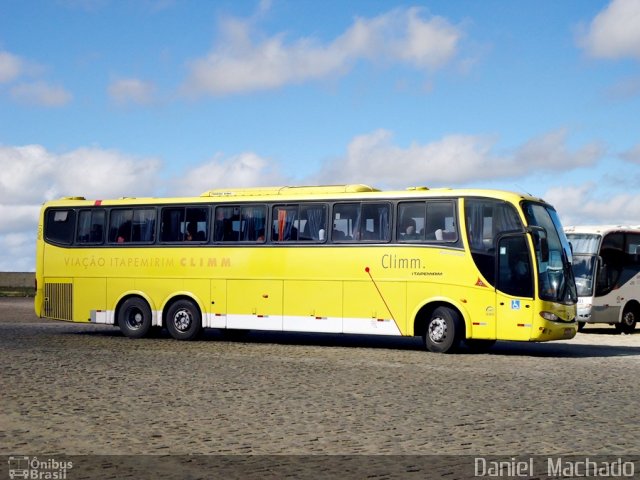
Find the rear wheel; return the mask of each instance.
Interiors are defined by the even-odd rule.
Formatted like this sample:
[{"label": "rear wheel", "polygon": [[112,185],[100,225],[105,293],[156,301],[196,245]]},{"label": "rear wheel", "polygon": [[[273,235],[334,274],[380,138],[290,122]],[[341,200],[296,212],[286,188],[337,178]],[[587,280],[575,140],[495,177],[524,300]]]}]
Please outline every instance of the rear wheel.
[{"label": "rear wheel", "polygon": [[636,325],[639,315],[638,311],[638,307],[631,305],[627,305],[624,310],[622,315],[621,322],[614,325],[616,329],[619,333],[631,334],[635,329]]},{"label": "rear wheel", "polygon": [[438,307],[433,312],[427,324],[423,338],[426,349],[432,352],[439,353],[450,353],[455,351],[458,347],[462,336],[464,332],[462,321],[458,313],[452,309],[447,307]]},{"label": "rear wheel", "polygon": [[119,309],[118,316],[118,324],[120,329],[124,335],[130,338],[141,338],[147,335],[151,327],[152,319],[151,309],[146,301],[138,297],[134,297],[126,300]]},{"label": "rear wheel", "polygon": [[179,300],[172,304],[167,313],[166,323],[166,327],[172,337],[179,340],[191,340],[197,338],[201,332],[202,328],[201,315],[200,311],[197,305],[191,301],[186,299]]}]

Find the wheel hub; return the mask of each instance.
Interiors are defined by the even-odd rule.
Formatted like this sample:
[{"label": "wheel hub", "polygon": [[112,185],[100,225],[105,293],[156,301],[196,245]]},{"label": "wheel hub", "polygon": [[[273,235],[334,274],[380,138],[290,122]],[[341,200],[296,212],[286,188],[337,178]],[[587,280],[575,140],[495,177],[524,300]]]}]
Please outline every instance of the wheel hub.
[{"label": "wheel hub", "polygon": [[143,316],[141,312],[139,311],[132,311],[129,316],[128,314],[127,320],[128,326],[133,329],[137,329],[140,328],[143,322]]},{"label": "wheel hub", "polygon": [[190,314],[185,310],[179,310],[174,316],[174,324],[177,329],[182,332],[187,331],[191,325],[192,321]]},{"label": "wheel hub", "polygon": [[428,334],[431,341],[436,342],[442,342],[446,337],[447,332],[447,328],[445,320],[441,318],[435,318],[430,322],[428,330]]}]

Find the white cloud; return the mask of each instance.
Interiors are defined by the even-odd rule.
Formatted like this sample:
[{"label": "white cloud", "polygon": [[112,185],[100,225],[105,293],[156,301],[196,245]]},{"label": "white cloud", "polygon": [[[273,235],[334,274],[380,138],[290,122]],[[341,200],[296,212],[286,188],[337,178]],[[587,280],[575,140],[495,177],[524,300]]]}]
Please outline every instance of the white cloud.
[{"label": "white cloud", "polygon": [[148,105],[154,102],[155,86],[152,82],[147,82],[134,78],[128,78],[126,79],[119,79],[112,82],[108,88],[108,93],[113,100],[120,105],[125,105],[131,103],[142,105]]},{"label": "white cloud", "polygon": [[437,141],[425,144],[415,143],[404,149],[393,144],[391,131],[380,130],[354,138],[348,146],[346,156],[327,163],[313,180],[322,183],[339,183],[362,182],[385,187],[403,187],[417,185],[437,186],[442,185],[457,185],[489,179],[512,178],[530,172],[553,171],[560,167],[564,171],[594,164],[604,152],[604,148],[596,143],[588,144],[572,152],[567,146],[567,131],[560,129],[533,139],[512,152],[500,155],[495,152],[496,140],[486,136],[462,135],[449,135]]},{"label": "white cloud", "polygon": [[196,196],[208,190],[218,188],[233,188],[278,185],[287,183],[285,179],[269,161],[253,153],[245,153],[225,159],[218,155],[211,160],[190,170],[182,178],[175,180],[169,187],[172,195]]},{"label": "white cloud", "polygon": [[505,166],[506,170],[510,170],[516,175],[535,170],[552,170],[560,168],[564,171],[592,165],[604,154],[605,149],[603,145],[598,142],[593,142],[585,145],[575,151],[570,151],[567,145],[568,141],[568,129],[558,129],[532,139],[517,149]]},{"label": "white cloud", "polygon": [[17,78],[22,74],[24,67],[24,62],[18,57],[6,51],[0,51],[0,83],[6,83],[12,81]]},{"label": "white cloud", "polygon": [[558,211],[563,225],[616,224],[631,224],[636,225],[640,224],[640,194],[626,193],[611,194],[603,192],[593,183],[587,183],[575,186],[566,185],[551,188],[544,195],[544,199],[553,205]]},{"label": "white cloud", "polygon": [[14,100],[20,103],[49,107],[55,107],[64,106],[72,100],[72,95],[62,87],[51,85],[43,81],[35,81],[35,82],[19,84],[11,88],[10,93]]},{"label": "white cloud", "polygon": [[35,270],[35,261],[34,261],[36,233],[34,227],[33,231],[22,233],[0,234],[0,271],[24,271],[26,272]]},{"label": "white cloud", "polygon": [[417,8],[395,10],[370,19],[358,18],[344,33],[325,45],[315,38],[301,38],[288,43],[284,34],[253,40],[258,36],[250,22],[229,18],[222,24],[222,37],[207,56],[188,62],[189,74],[183,90],[190,95],[220,95],[277,88],[281,86],[319,79],[344,73],[358,60],[365,59],[378,63],[404,63],[420,69],[430,69],[442,67],[455,56],[463,32],[441,17],[422,18],[422,11]]},{"label": "white cloud", "polygon": [[631,57],[640,58],[640,0],[614,0],[593,19],[584,35],[578,40],[582,47],[586,49],[589,55],[600,58],[612,58]]},{"label": "white cloud", "polygon": [[32,231],[35,232],[35,225],[37,224],[40,208],[40,204],[23,205],[7,204],[0,204],[0,218],[2,218],[2,222],[0,222],[0,235],[9,235],[18,232]]},{"label": "white cloud", "polygon": [[134,157],[115,151],[92,148],[83,148],[61,154],[51,153],[38,144],[18,147],[0,147],[0,245],[0,270],[17,271],[33,271],[36,227],[41,204],[45,201],[64,196],[79,195],[94,199],[152,195],[160,185],[159,174],[162,163],[156,159]]},{"label": "white cloud", "polygon": [[161,165],[160,161],[155,159],[143,159],[126,155],[119,152],[94,148],[83,148],[62,154],[49,153],[44,147],[37,145],[30,145],[19,147],[0,147],[0,205],[34,205],[57,197],[73,195],[83,195],[93,198],[108,198],[122,196],[142,196],[152,194],[159,185],[158,175]]}]

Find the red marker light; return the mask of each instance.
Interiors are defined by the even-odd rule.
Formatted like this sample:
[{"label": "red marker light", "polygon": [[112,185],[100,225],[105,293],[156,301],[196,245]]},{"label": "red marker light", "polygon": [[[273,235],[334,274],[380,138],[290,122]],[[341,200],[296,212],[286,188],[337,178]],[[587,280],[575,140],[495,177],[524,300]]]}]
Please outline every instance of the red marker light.
[{"label": "red marker light", "polygon": [[369,273],[370,270],[369,267],[365,267],[365,272]]}]

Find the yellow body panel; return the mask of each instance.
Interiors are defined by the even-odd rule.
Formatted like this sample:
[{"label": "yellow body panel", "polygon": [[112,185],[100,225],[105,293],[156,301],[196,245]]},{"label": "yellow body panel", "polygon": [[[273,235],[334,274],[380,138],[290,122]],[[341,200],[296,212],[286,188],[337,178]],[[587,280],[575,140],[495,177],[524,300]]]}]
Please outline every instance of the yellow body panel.
[{"label": "yellow body panel", "polygon": [[80,296],[76,293],[73,304],[73,318],[79,321],[91,321],[91,311],[96,310],[103,311],[107,309],[106,296],[106,283],[107,281],[105,277],[75,277],[73,284],[74,292],[81,292]]},{"label": "yellow body panel", "polygon": [[300,316],[306,316],[320,320],[326,318],[330,318],[334,317],[338,318],[343,316],[342,302],[343,290],[342,281],[336,280],[324,280],[320,281],[314,280],[286,280],[284,283],[284,311],[291,315]]}]

